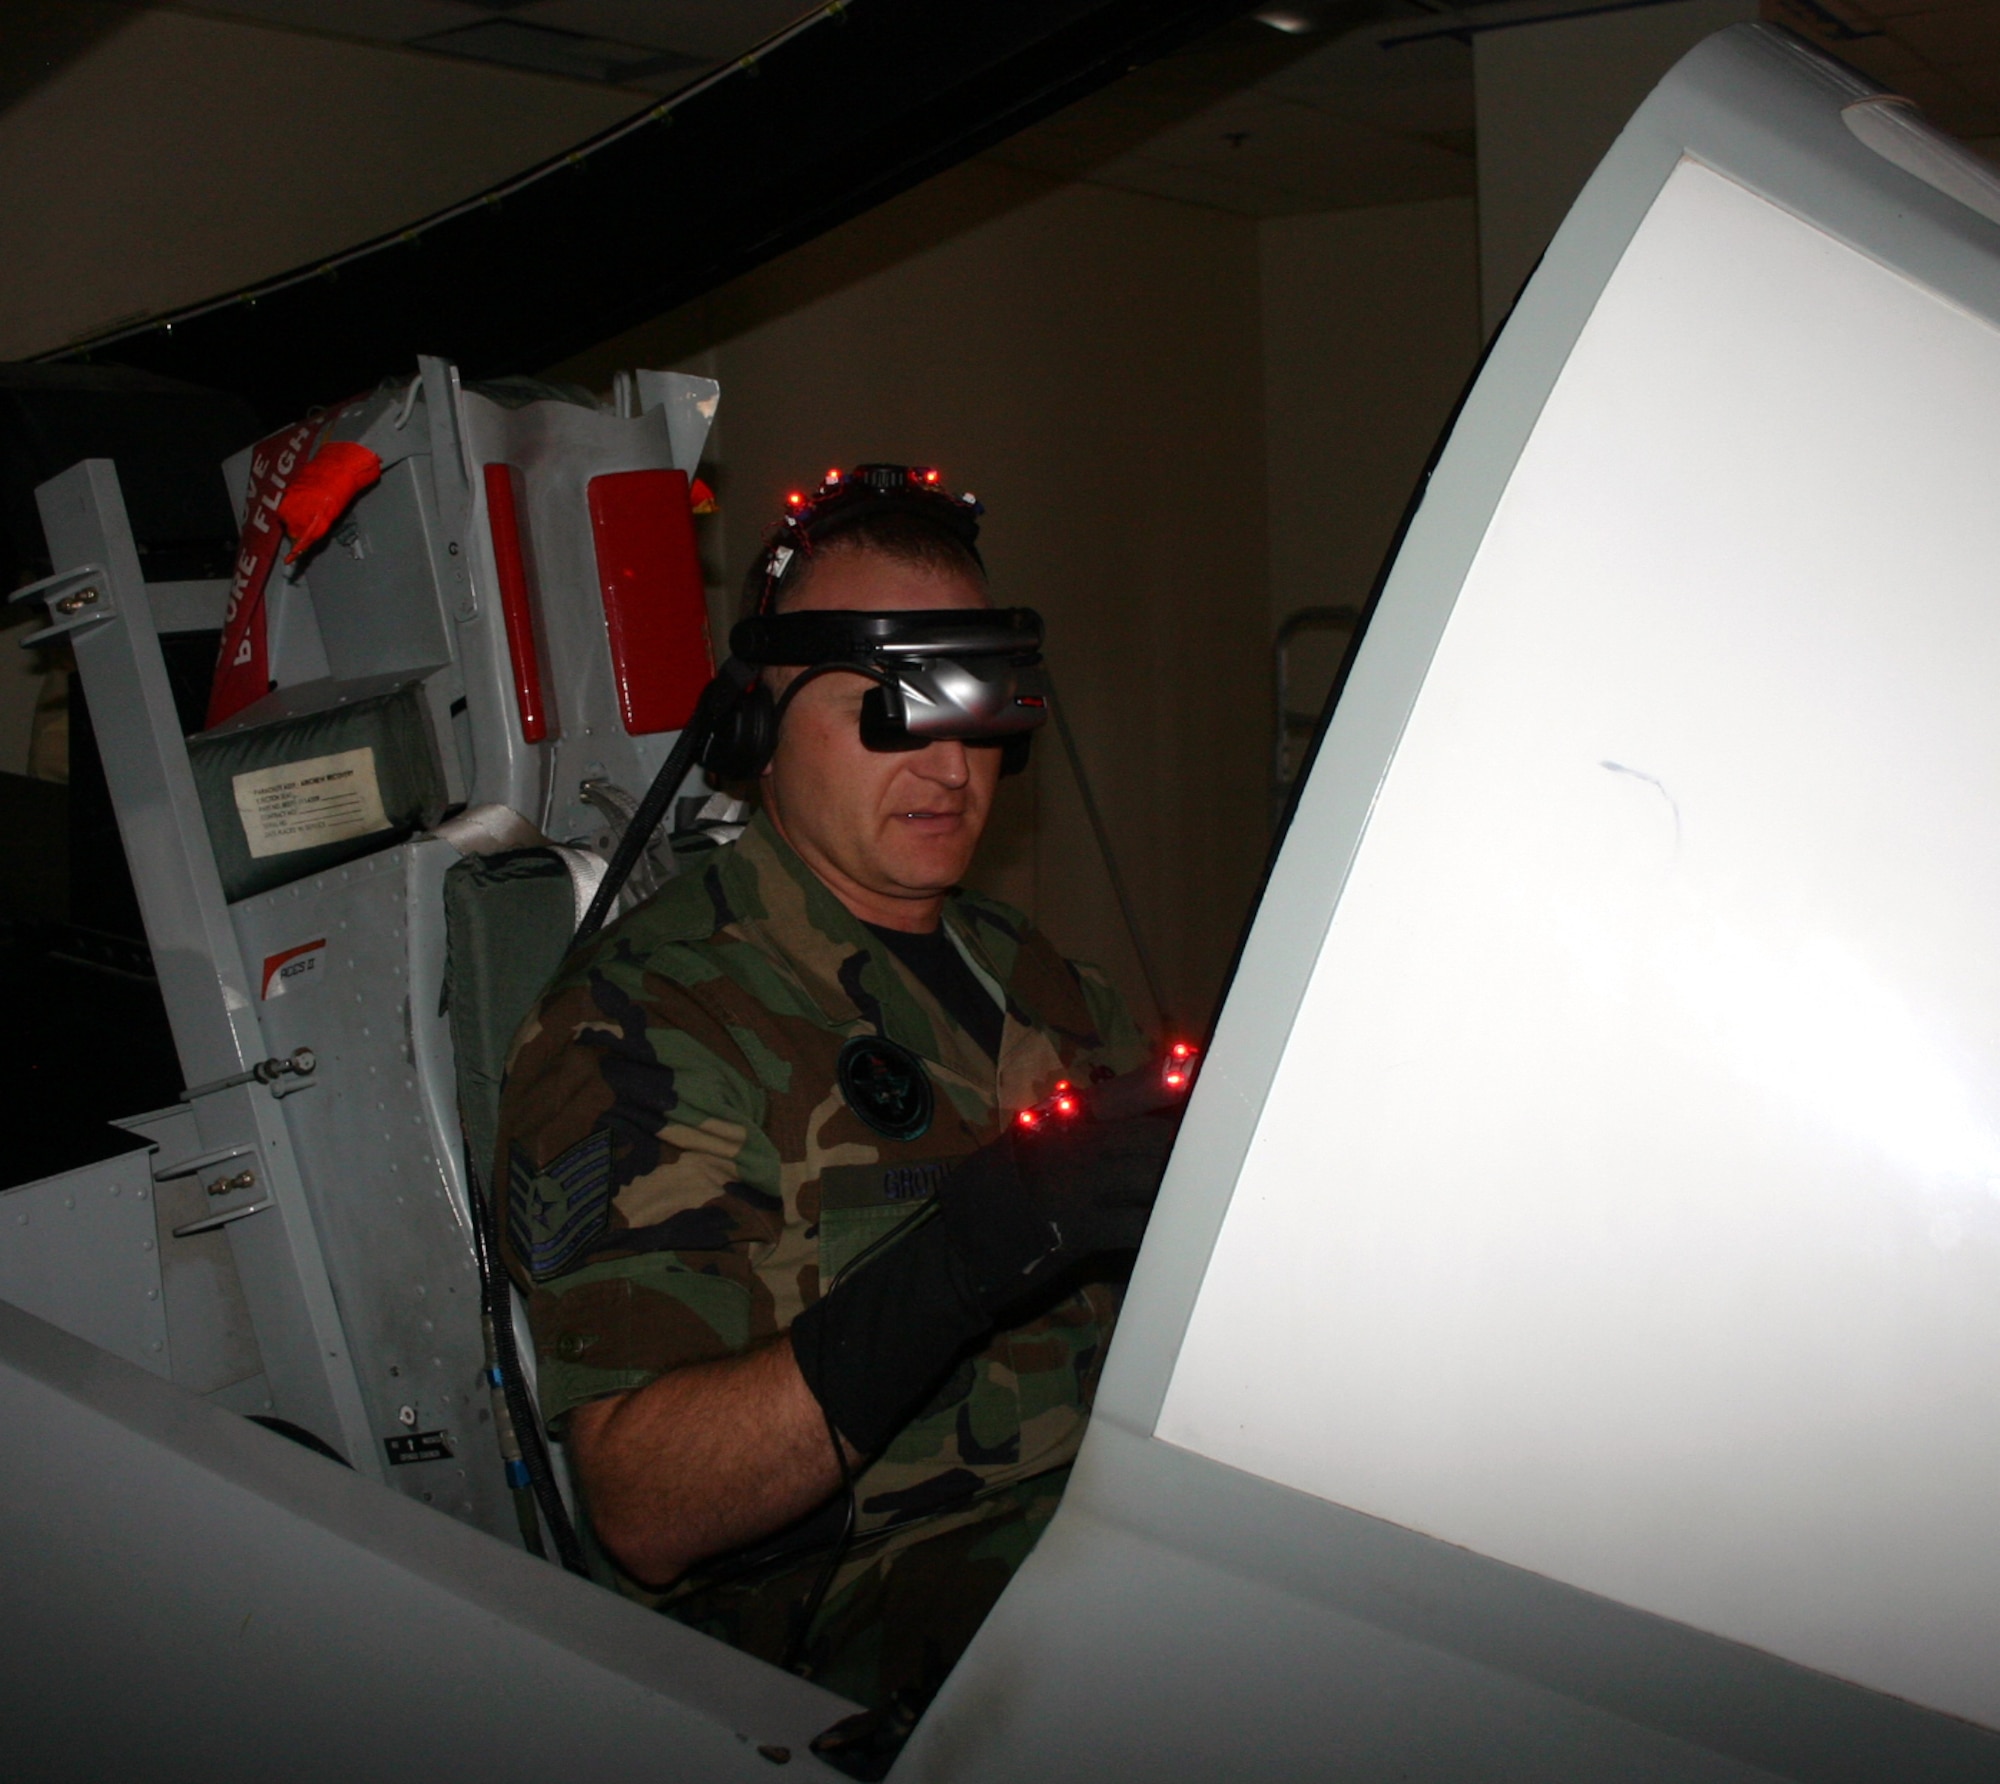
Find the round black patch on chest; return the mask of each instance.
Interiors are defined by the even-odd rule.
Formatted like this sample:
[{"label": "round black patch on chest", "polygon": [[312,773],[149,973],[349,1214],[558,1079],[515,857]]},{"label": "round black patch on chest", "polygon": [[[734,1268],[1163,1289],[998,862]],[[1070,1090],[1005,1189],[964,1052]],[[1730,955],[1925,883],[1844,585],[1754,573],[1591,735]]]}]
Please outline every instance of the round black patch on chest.
[{"label": "round black patch on chest", "polygon": [[890,1139],[908,1142],[927,1132],[934,1114],[934,1093],[921,1061],[911,1051],[892,1041],[874,1036],[858,1036],[846,1041],[837,1061],[837,1080],[847,1104],[868,1127]]}]

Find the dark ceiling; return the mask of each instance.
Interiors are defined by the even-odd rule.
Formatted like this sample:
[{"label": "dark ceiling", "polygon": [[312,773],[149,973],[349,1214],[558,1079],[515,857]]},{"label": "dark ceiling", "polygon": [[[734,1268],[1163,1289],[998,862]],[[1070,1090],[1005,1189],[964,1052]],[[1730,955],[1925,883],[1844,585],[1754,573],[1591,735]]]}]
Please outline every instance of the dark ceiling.
[{"label": "dark ceiling", "polygon": [[[530,174],[390,235],[256,285],[64,350],[224,386],[277,416],[334,388],[356,388],[405,363],[412,345],[446,344],[470,374],[555,361],[699,294],[975,153],[1058,178],[1079,178],[1254,216],[1319,211],[1467,194],[1476,186],[1472,42],[1479,33],[1607,6],[1596,0],[1308,0],[1254,11],[1246,0],[870,0],[814,8],[793,0],[230,0],[197,9],[13,0],[0,57],[0,102],[19,95],[140,10],[197,10],[273,29],[364,40],[391,53],[476,60],[633,94],[635,117],[543,177]],[[2000,0],[1765,0],[1765,11],[1923,106],[1941,126],[1980,147],[2000,147]]]}]

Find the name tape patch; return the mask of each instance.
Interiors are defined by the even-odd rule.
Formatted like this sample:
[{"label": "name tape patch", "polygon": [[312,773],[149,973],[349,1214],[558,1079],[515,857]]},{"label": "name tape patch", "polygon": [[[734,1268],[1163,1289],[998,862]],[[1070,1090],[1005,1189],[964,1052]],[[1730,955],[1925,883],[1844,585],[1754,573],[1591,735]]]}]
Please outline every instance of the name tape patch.
[{"label": "name tape patch", "polygon": [[826,1167],[820,1174],[821,1208],[825,1214],[847,1211],[914,1206],[935,1197],[958,1161],[954,1158],[885,1166],[880,1164]]}]

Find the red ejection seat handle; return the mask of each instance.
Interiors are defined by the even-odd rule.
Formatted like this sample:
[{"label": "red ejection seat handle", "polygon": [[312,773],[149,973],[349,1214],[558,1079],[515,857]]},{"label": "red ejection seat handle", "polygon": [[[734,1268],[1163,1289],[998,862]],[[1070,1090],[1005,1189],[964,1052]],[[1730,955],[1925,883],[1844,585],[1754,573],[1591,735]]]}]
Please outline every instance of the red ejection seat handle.
[{"label": "red ejection seat handle", "polygon": [[484,466],[484,482],[503,616],[522,735],[527,743],[541,743],[548,735],[548,714],[544,694],[539,651],[522,542],[514,467],[501,462]]}]

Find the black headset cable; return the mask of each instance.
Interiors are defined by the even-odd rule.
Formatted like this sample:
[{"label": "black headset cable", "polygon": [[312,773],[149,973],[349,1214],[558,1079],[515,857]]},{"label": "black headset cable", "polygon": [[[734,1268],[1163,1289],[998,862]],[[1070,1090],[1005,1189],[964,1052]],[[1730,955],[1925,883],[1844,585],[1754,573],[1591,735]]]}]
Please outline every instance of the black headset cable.
[{"label": "black headset cable", "polygon": [[592,899],[572,938],[572,948],[591,938],[602,927],[619,894],[677,792],[713,734],[724,712],[739,699],[755,671],[731,658],[705,688],[690,719],[632,815]]}]

